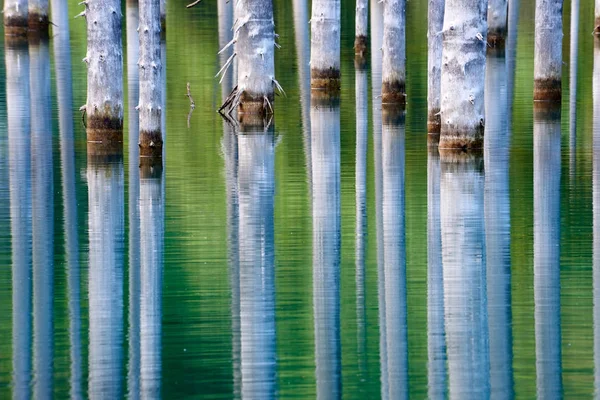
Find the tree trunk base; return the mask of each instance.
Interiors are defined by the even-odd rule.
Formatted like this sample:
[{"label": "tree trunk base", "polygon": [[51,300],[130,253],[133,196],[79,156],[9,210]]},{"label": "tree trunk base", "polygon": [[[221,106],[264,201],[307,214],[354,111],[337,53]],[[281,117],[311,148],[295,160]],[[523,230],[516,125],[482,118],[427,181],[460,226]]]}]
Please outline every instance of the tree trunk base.
[{"label": "tree trunk base", "polygon": [[142,157],[158,158],[162,157],[162,153],[163,145],[162,135],[160,131],[149,131],[141,130],[139,136],[139,156]]},{"label": "tree trunk base", "polygon": [[539,102],[534,102],[534,114],[535,118],[539,118],[545,120],[560,120],[561,116],[561,103],[559,102],[537,101]]},{"label": "tree trunk base", "polygon": [[442,126],[439,144],[439,148],[442,149],[469,151],[479,150],[483,148],[484,126],[480,125],[479,126],[461,127],[463,128],[454,127],[451,129],[444,129]]},{"label": "tree trunk base", "polygon": [[561,101],[561,79],[535,79],[534,84],[534,101]]},{"label": "tree trunk base", "polygon": [[365,36],[361,35],[355,37],[355,41],[354,45],[355,55],[360,57],[367,58],[366,57],[368,53],[368,38]]},{"label": "tree trunk base", "polygon": [[249,94],[248,92],[244,92],[240,98],[239,104],[237,108],[238,114],[252,114],[260,116],[261,118],[274,114],[273,108],[274,96],[272,93],[268,95],[266,94],[261,96]]},{"label": "tree trunk base", "polygon": [[400,125],[405,123],[405,107],[401,104],[382,104],[382,125]]},{"label": "tree trunk base", "polygon": [[340,99],[339,92],[337,93],[319,90],[312,90],[311,93],[311,107],[328,108],[335,108],[340,106]]},{"label": "tree trunk base", "polygon": [[89,127],[86,129],[88,145],[88,151],[91,145],[97,145],[98,149],[98,152],[102,152],[115,153],[113,148],[118,149],[122,152],[123,144],[123,129],[105,129],[91,128]]},{"label": "tree trunk base", "polygon": [[341,75],[339,69],[330,68],[326,70],[315,69],[311,69],[311,89],[324,90],[330,92],[339,92],[341,87]]},{"label": "tree trunk base", "polygon": [[47,37],[49,34],[49,20],[47,14],[39,13],[34,11],[30,11],[28,17],[28,26],[30,33],[34,32],[43,37]]},{"label": "tree trunk base", "polygon": [[[115,141],[89,141],[89,129],[88,131],[88,140],[87,147],[88,163],[92,162],[103,163],[121,161],[123,156],[123,143]],[[111,134],[105,131],[105,135],[109,135]]]},{"label": "tree trunk base", "polygon": [[500,49],[505,49],[506,34],[506,30],[502,29],[499,29],[494,31],[488,31],[487,38],[487,42],[489,47],[493,49],[499,48]]},{"label": "tree trunk base", "polygon": [[428,134],[427,141],[428,147],[432,152],[434,148],[437,153],[438,149],[437,151],[439,145],[440,135],[439,133],[433,133],[429,132]]},{"label": "tree trunk base", "polygon": [[166,18],[163,14],[163,16],[161,16],[161,31],[160,33],[161,39],[165,39],[166,37]]},{"label": "tree trunk base", "polygon": [[[461,164],[463,165],[467,163],[471,164],[475,164],[477,170],[483,171],[483,148],[475,149],[471,151],[465,151],[458,149],[450,149],[438,147],[440,157],[440,161],[445,163],[452,164],[456,164],[455,168],[460,168]],[[445,171],[448,172],[457,172],[458,170],[453,171],[446,168]]]},{"label": "tree trunk base", "polygon": [[427,128],[429,134],[436,134],[439,136],[441,129],[441,119],[440,110],[438,107],[437,109],[433,109],[429,111],[428,115]]},{"label": "tree trunk base", "polygon": [[384,81],[382,84],[382,104],[392,104],[402,106],[406,104],[406,97],[405,82],[401,82],[396,80],[391,82]]},{"label": "tree trunk base", "polygon": [[140,179],[157,179],[161,178],[163,166],[162,158],[156,157],[142,157],[139,162],[140,174]]},{"label": "tree trunk base", "polygon": [[600,16],[598,16],[595,18],[595,22],[594,26],[595,26],[593,33],[596,35],[600,35]]},{"label": "tree trunk base", "polygon": [[88,130],[111,131],[121,131],[121,139],[122,141],[123,119],[115,117],[106,113],[98,113],[98,112],[92,115],[87,114],[87,123],[86,125]]},{"label": "tree trunk base", "polygon": [[6,16],[5,14],[4,20],[4,24],[5,36],[26,36],[28,31],[28,23],[27,18],[20,16],[16,17],[12,16]]}]

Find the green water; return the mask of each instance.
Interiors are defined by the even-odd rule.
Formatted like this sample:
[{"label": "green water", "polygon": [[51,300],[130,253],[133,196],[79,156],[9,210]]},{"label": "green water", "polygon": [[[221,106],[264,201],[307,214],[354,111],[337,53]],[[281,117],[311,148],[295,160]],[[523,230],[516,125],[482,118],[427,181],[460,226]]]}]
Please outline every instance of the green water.
[{"label": "green water", "polygon": [[[292,2],[275,1],[275,22],[281,48],[276,53],[276,76],[288,95],[276,98],[274,121],[267,133],[236,136],[215,111],[228,91],[213,77],[220,68],[217,4],[206,1],[188,11],[180,1],[168,2],[166,50],[166,133],[164,169],[138,169],[134,113],[135,84],[126,84],[124,159],[88,160],[85,130],[78,109],[86,99],[85,23],[70,18],[70,55],[58,39],[17,49],[0,48],[0,183],[0,398],[57,397],[269,398],[327,398],[430,397],[481,398],[489,388],[505,397],[563,396],[584,399],[595,395],[595,375],[599,369],[598,330],[594,328],[594,295],[600,284],[594,281],[594,226],[599,215],[593,211],[594,176],[592,80],[594,39],[591,1],[581,4],[575,137],[570,134],[569,7],[565,5],[564,67],[562,120],[533,120],[533,2],[521,2],[514,70],[504,57],[489,57],[488,70],[498,75],[490,80],[485,157],[455,168],[428,151],[426,130],[427,40],[427,2],[407,2],[407,111],[404,121],[383,125],[378,100],[376,63],[369,62],[364,72],[354,70],[353,51],[354,5],[342,5],[342,91],[339,107],[310,107],[306,89],[307,43],[301,39],[310,25],[295,24]],[[124,81],[135,80],[135,59],[125,59]],[[188,129],[187,81],[196,104]],[[455,272],[464,279],[445,279],[441,265]],[[72,88],[59,78],[61,70],[72,76]],[[10,76],[20,89],[7,94]],[[19,119],[8,121],[9,105]],[[72,2],[68,14],[76,16],[78,7]],[[73,97],[59,95],[65,86]],[[124,8],[124,21],[134,17]],[[132,34],[124,29],[124,45]]]}]

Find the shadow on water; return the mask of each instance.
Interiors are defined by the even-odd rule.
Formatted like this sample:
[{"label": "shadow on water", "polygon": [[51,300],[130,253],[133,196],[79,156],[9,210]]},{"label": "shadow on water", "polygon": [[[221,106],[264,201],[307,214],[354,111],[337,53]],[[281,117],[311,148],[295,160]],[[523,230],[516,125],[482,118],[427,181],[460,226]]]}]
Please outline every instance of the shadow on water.
[{"label": "shadow on water", "polygon": [[8,140],[11,236],[12,246],[12,389],[14,398],[30,398],[30,386],[32,371],[32,351],[31,346],[32,324],[31,320],[32,310],[32,210],[31,172],[30,87],[30,58],[27,42],[6,37],[5,42],[6,82],[8,125]]},{"label": "shadow on water", "polygon": [[89,214],[89,282],[88,286],[89,310],[89,377],[88,388],[90,397],[101,398],[120,398],[123,394],[123,386],[122,377],[123,373],[124,325],[123,317],[124,255],[124,173],[122,152],[105,149],[98,144],[88,143],[88,162],[87,171]]},{"label": "shadow on water", "polygon": [[534,113],[534,283],[537,392],[539,398],[558,398],[562,396],[561,336],[560,317],[560,193],[561,171],[561,143],[560,108],[552,105],[536,103]]},{"label": "shadow on water", "polygon": [[477,154],[457,154],[451,152],[440,154],[440,204],[444,294],[445,324],[449,382],[448,386],[450,398],[463,399],[475,399],[488,398],[490,394],[490,366],[488,340],[488,319],[486,293],[486,262],[484,222],[484,179],[482,157]]},{"label": "shadow on water", "polygon": [[312,179],[313,262],[313,297],[317,399],[336,399],[341,397],[341,354],[340,331],[340,251],[341,241],[340,232],[341,226],[340,205],[340,112],[339,99],[322,99],[314,93],[311,97],[311,145]]}]

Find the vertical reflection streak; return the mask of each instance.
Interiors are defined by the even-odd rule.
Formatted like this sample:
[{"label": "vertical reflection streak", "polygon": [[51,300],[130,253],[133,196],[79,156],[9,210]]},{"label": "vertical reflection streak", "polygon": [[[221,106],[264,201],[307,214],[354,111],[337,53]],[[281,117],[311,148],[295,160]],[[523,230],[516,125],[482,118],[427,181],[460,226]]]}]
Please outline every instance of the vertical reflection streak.
[{"label": "vertical reflection streak", "polygon": [[489,363],[488,330],[486,295],[486,278],[484,224],[484,178],[481,166],[481,156],[474,154],[447,154],[441,153],[441,170],[440,193],[445,320],[449,381],[449,394],[451,399],[480,399],[489,397]]},{"label": "vertical reflection streak", "polygon": [[238,139],[239,170],[238,175],[239,201],[239,283],[240,310],[242,398],[270,399],[276,397],[276,352],[274,268],[275,263],[274,234],[274,198],[275,190],[274,149],[275,145],[273,129],[262,133],[263,129],[255,130],[242,124]]},{"label": "vertical reflection streak", "polygon": [[593,71],[593,305],[594,345],[594,368],[595,398],[599,398],[600,394],[600,37],[594,36],[594,50],[593,54],[594,58]]},{"label": "vertical reflection streak", "polygon": [[31,366],[32,353],[31,349],[32,281],[32,236],[31,163],[30,153],[31,149],[30,122],[30,86],[29,55],[26,41],[21,42],[7,37],[5,41],[6,81],[8,132],[8,151],[12,260],[12,389],[14,399],[30,398]]},{"label": "vertical reflection streak", "polygon": [[[537,393],[539,398],[557,398],[562,396],[561,336],[560,317],[560,205],[561,153],[560,140],[561,136],[560,121],[560,107],[555,109],[535,109],[534,114],[534,287]],[[545,106],[536,104],[540,108]]]},{"label": "vertical reflection streak", "polygon": [[89,382],[89,397],[93,399],[115,399],[122,397],[123,329],[123,289],[124,215],[124,176],[122,156],[91,155],[93,144],[88,144],[88,168],[87,172],[89,211]]},{"label": "vertical reflection streak", "polygon": [[383,192],[383,227],[385,283],[385,308],[388,370],[389,399],[408,399],[408,369],[406,283],[405,210],[404,182],[405,184],[405,140],[404,111],[395,109],[389,110],[384,107],[383,114],[382,142]]},{"label": "vertical reflection streak", "polygon": [[317,394],[317,399],[337,399],[341,397],[341,359],[340,336],[340,187],[340,115],[339,100],[320,99],[314,95],[311,99],[311,118],[312,182],[313,186],[312,199],[313,227],[313,295]]},{"label": "vertical reflection streak", "polygon": [[48,40],[42,39],[38,41],[33,40],[29,47],[30,58],[31,124],[32,214],[33,241],[32,245],[33,255],[33,305],[34,327],[34,398],[43,398],[52,395],[53,333],[53,220],[53,172],[52,149],[52,125],[50,95],[50,62]]}]

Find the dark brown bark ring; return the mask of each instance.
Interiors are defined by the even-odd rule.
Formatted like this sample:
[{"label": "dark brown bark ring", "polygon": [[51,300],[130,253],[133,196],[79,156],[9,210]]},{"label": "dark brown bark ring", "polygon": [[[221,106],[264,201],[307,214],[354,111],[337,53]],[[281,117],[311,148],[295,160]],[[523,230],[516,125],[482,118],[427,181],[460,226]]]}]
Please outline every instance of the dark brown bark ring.
[{"label": "dark brown bark ring", "polygon": [[539,101],[561,101],[562,92],[560,79],[535,79],[534,84],[534,100]]}]

